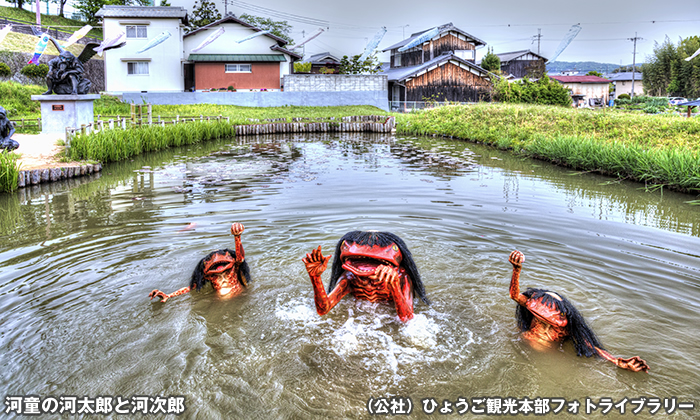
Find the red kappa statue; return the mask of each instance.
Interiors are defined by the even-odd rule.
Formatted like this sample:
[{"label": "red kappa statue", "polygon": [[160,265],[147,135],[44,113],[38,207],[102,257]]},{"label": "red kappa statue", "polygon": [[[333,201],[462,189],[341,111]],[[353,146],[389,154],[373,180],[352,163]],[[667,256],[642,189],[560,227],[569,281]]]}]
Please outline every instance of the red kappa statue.
[{"label": "red kappa statue", "polygon": [[168,294],[156,289],[149,293],[150,300],[156,297],[161,298],[161,302],[165,302],[170,298],[187,293],[195,289],[199,291],[206,283],[210,282],[215,290],[222,296],[234,296],[240,294],[247,286],[250,279],[249,268],[245,260],[245,255],[240,236],[244,230],[244,226],[239,223],[232,223],[231,232],[234,236],[235,242],[235,250],[225,249],[214,251],[202,259],[195,268],[190,281],[190,286],[182,288],[172,293]]},{"label": "red kappa statue", "polygon": [[309,274],[314,291],[316,308],[319,315],[325,315],[349,292],[356,298],[375,302],[382,301],[393,302],[400,320],[405,322],[413,318],[413,303],[414,291],[427,304],[429,304],[418,270],[406,245],[398,236],[387,232],[367,231],[352,231],[343,236],[337,244],[332,269],[331,279],[328,286],[328,292],[324,289],[321,277],[331,256],[323,257],[321,246],[306,255],[303,261]]},{"label": "red kappa statue", "polygon": [[519,280],[521,269],[525,258],[523,254],[516,250],[510,254],[509,260],[513,267],[513,271],[510,287],[510,297],[517,302],[516,316],[523,337],[533,345],[543,345],[547,347],[570,338],[575,346],[578,356],[590,357],[596,355],[608,360],[621,368],[637,372],[641,371],[648,372],[649,368],[646,362],[637,356],[626,359],[614,357],[604,349],[595,334],[575,307],[564,297],[548,290],[528,288],[525,293],[520,293]]}]

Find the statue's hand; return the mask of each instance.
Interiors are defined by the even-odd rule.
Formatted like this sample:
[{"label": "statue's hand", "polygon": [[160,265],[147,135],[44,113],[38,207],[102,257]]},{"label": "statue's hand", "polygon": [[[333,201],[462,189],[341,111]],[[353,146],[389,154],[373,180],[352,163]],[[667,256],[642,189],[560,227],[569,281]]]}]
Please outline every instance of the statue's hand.
[{"label": "statue's hand", "polygon": [[511,253],[509,257],[509,261],[514,267],[515,268],[521,268],[523,263],[525,259],[524,254],[521,252],[516,250]]},{"label": "statue's hand", "polygon": [[643,371],[648,373],[649,368],[648,364],[643,360],[637,356],[633,356],[635,357],[625,359],[621,358],[617,358],[616,365],[621,368],[629,370],[635,372]]},{"label": "statue's hand", "polygon": [[235,236],[240,236],[243,232],[245,228],[244,227],[241,223],[233,223],[231,227],[231,233]]},{"label": "statue's hand", "polygon": [[157,297],[161,298],[161,302],[163,303],[167,301],[168,297],[165,293],[156,289],[149,293],[149,297],[151,300],[155,297]]},{"label": "statue's hand", "polygon": [[388,265],[380,265],[375,269],[375,273],[371,276],[368,277],[373,280],[378,280],[385,284],[390,285],[398,284],[399,280],[399,276],[397,271],[395,268]]},{"label": "statue's hand", "polygon": [[305,258],[302,259],[310,276],[320,276],[324,272],[327,267],[328,262],[331,256],[324,257],[321,250],[321,246],[319,245],[318,249],[314,249],[311,253],[307,253]]}]

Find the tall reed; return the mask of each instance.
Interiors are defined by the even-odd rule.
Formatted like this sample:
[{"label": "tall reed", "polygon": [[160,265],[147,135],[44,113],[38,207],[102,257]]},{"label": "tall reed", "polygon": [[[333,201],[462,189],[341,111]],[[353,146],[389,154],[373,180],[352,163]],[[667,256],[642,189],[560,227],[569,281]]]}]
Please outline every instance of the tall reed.
[{"label": "tall reed", "polygon": [[74,160],[95,160],[105,163],[127,159],[145,152],[152,152],[170,147],[187,145],[208,140],[235,136],[235,127],[229,123],[222,121],[214,122],[199,122],[161,126],[155,125],[124,130],[120,129],[106,130],[96,133],[84,135],[78,135],[71,140],[69,151],[69,157]]},{"label": "tall reed", "polygon": [[18,181],[20,166],[18,162],[19,156],[15,153],[3,151],[0,151],[0,192],[11,192],[18,188]]}]

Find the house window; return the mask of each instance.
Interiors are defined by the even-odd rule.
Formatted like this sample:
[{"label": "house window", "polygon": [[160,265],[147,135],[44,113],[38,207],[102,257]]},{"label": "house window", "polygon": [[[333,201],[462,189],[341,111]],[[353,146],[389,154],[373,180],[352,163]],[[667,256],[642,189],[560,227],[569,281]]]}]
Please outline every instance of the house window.
[{"label": "house window", "polygon": [[147,61],[137,61],[135,62],[127,62],[128,71],[128,75],[149,75],[149,66]]},{"label": "house window", "polygon": [[396,67],[400,67],[401,65],[401,53],[396,53],[394,57],[394,66]]},{"label": "house window", "polygon": [[126,25],[126,38],[148,38],[147,31],[147,25]]},{"label": "house window", "polygon": [[225,64],[225,72],[228,73],[248,73],[252,72],[252,65],[250,64]]}]

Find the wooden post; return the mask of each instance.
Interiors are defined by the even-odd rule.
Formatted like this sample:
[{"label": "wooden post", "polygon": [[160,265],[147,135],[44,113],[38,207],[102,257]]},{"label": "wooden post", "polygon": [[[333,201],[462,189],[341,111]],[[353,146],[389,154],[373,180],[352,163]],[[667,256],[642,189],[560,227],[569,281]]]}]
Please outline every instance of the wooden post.
[{"label": "wooden post", "polygon": [[148,123],[150,126],[152,123],[152,106],[150,103],[147,105],[147,109]]},{"label": "wooden post", "polygon": [[130,106],[130,110],[131,116],[132,125],[134,124],[136,117],[136,111],[135,109],[136,105],[132,103]]}]

